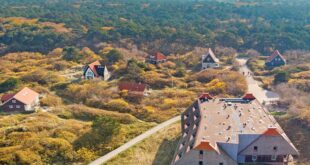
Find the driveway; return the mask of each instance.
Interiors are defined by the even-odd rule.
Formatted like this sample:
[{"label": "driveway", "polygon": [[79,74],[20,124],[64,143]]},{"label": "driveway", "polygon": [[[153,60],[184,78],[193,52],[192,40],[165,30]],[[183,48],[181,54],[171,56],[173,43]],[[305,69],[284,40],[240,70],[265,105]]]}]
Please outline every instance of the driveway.
[{"label": "driveway", "polygon": [[[237,59],[240,65],[240,71],[242,75],[244,72],[244,77],[245,75],[246,79],[248,86],[248,92],[254,94],[254,95],[259,102],[262,103],[268,104],[275,101],[279,100],[279,96],[277,93],[267,90],[263,89],[260,85],[261,85],[261,82],[257,81],[253,78],[253,74],[247,66],[246,64],[247,60],[248,59]],[[251,74],[248,74],[249,73]]]}]

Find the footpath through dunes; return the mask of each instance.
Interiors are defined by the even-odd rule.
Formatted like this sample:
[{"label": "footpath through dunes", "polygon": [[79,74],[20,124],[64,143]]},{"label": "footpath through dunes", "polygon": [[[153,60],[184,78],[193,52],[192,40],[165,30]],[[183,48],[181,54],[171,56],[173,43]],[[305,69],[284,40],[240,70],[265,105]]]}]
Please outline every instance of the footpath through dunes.
[{"label": "footpath through dunes", "polygon": [[254,95],[260,103],[270,104],[271,103],[279,100],[279,96],[277,93],[267,90],[263,89],[260,85],[261,83],[253,78],[253,74],[250,69],[246,66],[247,59],[239,58],[236,60],[239,62],[240,66],[240,71],[242,75],[243,73],[245,77],[248,85],[248,91],[249,93],[253,93]]},{"label": "footpath through dunes", "polygon": [[160,130],[176,122],[181,120],[181,116],[177,116],[173,118],[160,124],[153,128],[140,135],[126,143],[118,148],[103,156],[88,164],[91,165],[100,165],[106,162],[116,156],[120,153],[128,149],[138,143],[145,139],[154,134]]}]

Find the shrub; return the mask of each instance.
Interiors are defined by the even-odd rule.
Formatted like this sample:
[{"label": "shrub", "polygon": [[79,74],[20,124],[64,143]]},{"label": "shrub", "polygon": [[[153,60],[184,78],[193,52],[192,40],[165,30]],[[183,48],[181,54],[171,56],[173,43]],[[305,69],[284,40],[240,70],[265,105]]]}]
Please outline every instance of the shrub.
[{"label": "shrub", "polygon": [[127,112],[129,111],[127,107],[130,105],[124,100],[122,99],[114,99],[110,101],[109,101],[107,105],[110,109],[114,109],[121,112]]},{"label": "shrub", "polygon": [[32,151],[28,149],[24,150],[16,151],[15,155],[16,159],[16,163],[18,164],[29,165],[35,164],[37,165],[41,165],[43,164],[40,156],[35,153]]},{"label": "shrub", "polygon": [[116,120],[112,118],[104,116],[96,118],[92,125],[93,131],[97,131],[103,138],[105,140],[110,140],[111,137],[119,132],[120,127],[120,123]]},{"label": "shrub", "polygon": [[95,152],[92,151],[86,148],[83,147],[79,149],[76,153],[77,159],[82,162],[88,162],[95,159],[97,157],[95,153]]},{"label": "shrub", "polygon": [[115,49],[110,50],[112,51],[108,51],[110,52],[104,55],[103,54],[103,58],[105,58],[108,62],[112,64],[113,63],[115,63],[123,59],[123,55],[118,51]]},{"label": "shrub", "polygon": [[289,78],[289,74],[286,72],[282,71],[278,73],[274,76],[274,83],[277,84],[281,83],[288,82]]},{"label": "shrub", "polygon": [[21,82],[19,79],[15,78],[10,78],[8,79],[2,83],[0,85],[0,93],[5,92],[12,90],[19,87],[17,86],[20,86]]},{"label": "shrub", "polygon": [[68,69],[71,65],[71,64],[65,61],[56,61],[53,65],[53,69],[54,69],[58,71],[62,71]]},{"label": "shrub", "polygon": [[54,106],[52,107],[58,106],[62,104],[62,99],[60,97],[53,95],[48,94],[47,96],[43,97],[40,101],[42,106]]}]

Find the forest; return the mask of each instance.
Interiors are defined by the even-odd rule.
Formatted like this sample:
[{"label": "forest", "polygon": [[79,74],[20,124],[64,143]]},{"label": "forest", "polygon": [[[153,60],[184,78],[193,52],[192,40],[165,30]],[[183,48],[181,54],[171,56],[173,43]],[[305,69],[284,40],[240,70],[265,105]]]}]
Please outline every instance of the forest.
[{"label": "forest", "polygon": [[[207,47],[223,46],[232,47],[238,50],[254,49],[262,53],[269,53],[275,48],[283,51],[291,49],[310,49],[310,24],[310,17],[308,11],[310,5],[309,1],[304,0],[292,1],[287,0],[269,1],[248,0],[238,1],[221,1],[171,0],[167,1],[161,0],[104,0],[90,0],[86,1],[76,0],[60,1],[46,0],[3,0],[0,9],[0,17],[24,17],[32,19],[37,19],[36,22],[25,22],[19,23],[11,22],[6,19],[0,19],[0,53],[17,51],[34,51],[47,52],[59,46],[70,45],[81,47],[88,46],[96,51],[96,45],[102,41],[117,44],[122,40],[136,44],[139,48],[151,51],[160,50],[165,53],[184,53],[196,46]],[[50,26],[46,26],[46,22],[61,25],[70,30],[60,31]],[[42,48],[37,44],[43,44]]]}]

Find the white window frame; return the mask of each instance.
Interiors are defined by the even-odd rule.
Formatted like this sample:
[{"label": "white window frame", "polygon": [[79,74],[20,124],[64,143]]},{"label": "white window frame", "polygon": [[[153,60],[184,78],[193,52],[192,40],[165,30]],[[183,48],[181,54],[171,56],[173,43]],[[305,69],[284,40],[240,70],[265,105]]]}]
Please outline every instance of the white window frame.
[{"label": "white window frame", "polygon": [[257,156],[256,155],[252,155],[252,161],[256,161],[257,160]]},{"label": "white window frame", "polygon": [[13,105],[9,105],[9,108],[12,109],[13,109],[14,106]]},{"label": "white window frame", "polygon": [[13,101],[12,99],[12,103],[16,103],[16,102],[15,98]]},{"label": "white window frame", "polygon": [[277,155],[272,155],[271,158],[272,162],[273,161],[277,160]]},{"label": "white window frame", "polygon": [[20,105],[16,105],[16,108],[19,109],[22,107]]}]

